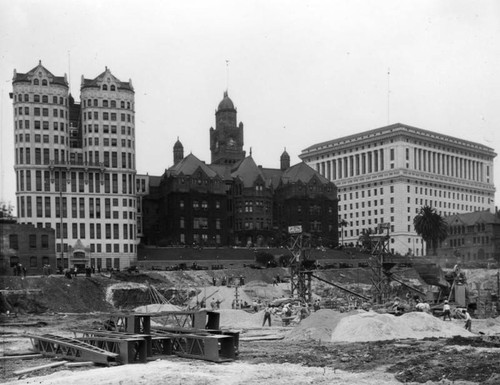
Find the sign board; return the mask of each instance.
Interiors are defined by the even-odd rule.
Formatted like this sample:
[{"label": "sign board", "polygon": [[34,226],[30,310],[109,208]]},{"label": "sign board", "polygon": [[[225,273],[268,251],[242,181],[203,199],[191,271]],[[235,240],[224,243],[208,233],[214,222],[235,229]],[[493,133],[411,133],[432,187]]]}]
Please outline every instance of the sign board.
[{"label": "sign board", "polygon": [[289,226],[288,228],[288,232],[291,234],[298,234],[302,233],[302,227],[301,225],[297,225],[295,226]]}]

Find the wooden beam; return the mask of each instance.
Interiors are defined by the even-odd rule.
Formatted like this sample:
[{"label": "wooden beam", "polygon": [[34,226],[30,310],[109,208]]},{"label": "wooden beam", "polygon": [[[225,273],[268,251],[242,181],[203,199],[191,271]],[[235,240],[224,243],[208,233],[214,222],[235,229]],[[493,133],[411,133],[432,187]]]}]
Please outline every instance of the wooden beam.
[{"label": "wooden beam", "polygon": [[21,360],[28,359],[41,358],[44,356],[41,354],[35,353],[35,354],[15,355],[8,355],[2,356],[0,357],[0,361],[13,360],[17,359]]},{"label": "wooden beam", "polygon": [[95,363],[91,361],[88,361],[84,362],[68,362],[64,364],[64,366],[68,367],[72,367],[89,366],[95,366]]},{"label": "wooden beam", "polygon": [[48,364],[30,368],[19,370],[13,372],[14,375],[24,375],[24,374],[43,369],[56,367],[64,365],[69,361],[57,361],[59,362],[55,362]]}]

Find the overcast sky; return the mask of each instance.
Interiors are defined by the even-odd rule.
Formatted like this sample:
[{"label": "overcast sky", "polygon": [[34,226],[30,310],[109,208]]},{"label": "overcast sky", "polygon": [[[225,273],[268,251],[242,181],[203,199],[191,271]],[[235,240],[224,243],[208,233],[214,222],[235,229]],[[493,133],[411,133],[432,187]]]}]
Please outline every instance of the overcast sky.
[{"label": "overcast sky", "polygon": [[[78,100],[81,77],[95,78],[107,67],[122,81],[132,80],[136,94],[136,155],[138,172],[159,175],[173,163],[172,148],[178,136],[184,146],[185,155],[191,153],[210,163],[209,128],[215,125],[215,111],[226,87],[238,111],[238,121],[244,122],[245,148],[248,154],[251,147],[256,164],[279,168],[279,158],[285,147],[295,165],[302,150],[312,144],[399,122],[480,143],[498,151],[500,147],[500,8],[500,1],[427,0],[417,1],[386,0],[302,1],[234,1],[188,1],[60,0],[14,1],[0,0],[0,49],[1,199],[15,203],[14,147],[12,102],[9,98],[13,70],[24,73],[35,67],[39,61],[55,75],[69,74],[72,95]],[[495,181],[498,189],[500,167],[497,159],[495,163]]]}]

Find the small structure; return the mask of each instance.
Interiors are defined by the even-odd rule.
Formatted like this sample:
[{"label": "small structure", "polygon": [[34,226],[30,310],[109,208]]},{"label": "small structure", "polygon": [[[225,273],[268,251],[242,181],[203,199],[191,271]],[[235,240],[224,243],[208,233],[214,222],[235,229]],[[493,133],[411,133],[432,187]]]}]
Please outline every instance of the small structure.
[{"label": "small structure", "polygon": [[44,272],[44,266],[50,266],[51,272],[55,272],[56,265],[55,244],[55,231],[51,228],[41,228],[28,224],[20,224],[12,220],[0,221],[0,275],[19,275],[24,274],[24,268],[26,275],[42,275]]}]

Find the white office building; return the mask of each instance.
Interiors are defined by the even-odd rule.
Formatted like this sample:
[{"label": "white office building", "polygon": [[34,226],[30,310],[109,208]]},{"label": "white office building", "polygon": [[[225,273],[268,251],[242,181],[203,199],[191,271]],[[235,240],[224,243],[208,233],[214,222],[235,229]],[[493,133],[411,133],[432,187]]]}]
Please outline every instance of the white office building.
[{"label": "white office building", "polygon": [[421,207],[427,205],[433,207],[442,216],[485,210],[494,211],[494,197],[493,162],[496,154],[492,148],[476,143],[398,123],[392,125],[312,145],[302,151],[300,158],[338,186],[339,200],[339,222],[344,219],[348,225],[339,228],[339,239],[343,239],[344,244],[356,244],[364,229],[376,229],[380,223],[389,224],[391,240],[390,247],[392,252],[420,256],[425,253],[425,246],[414,230],[413,220]]}]

